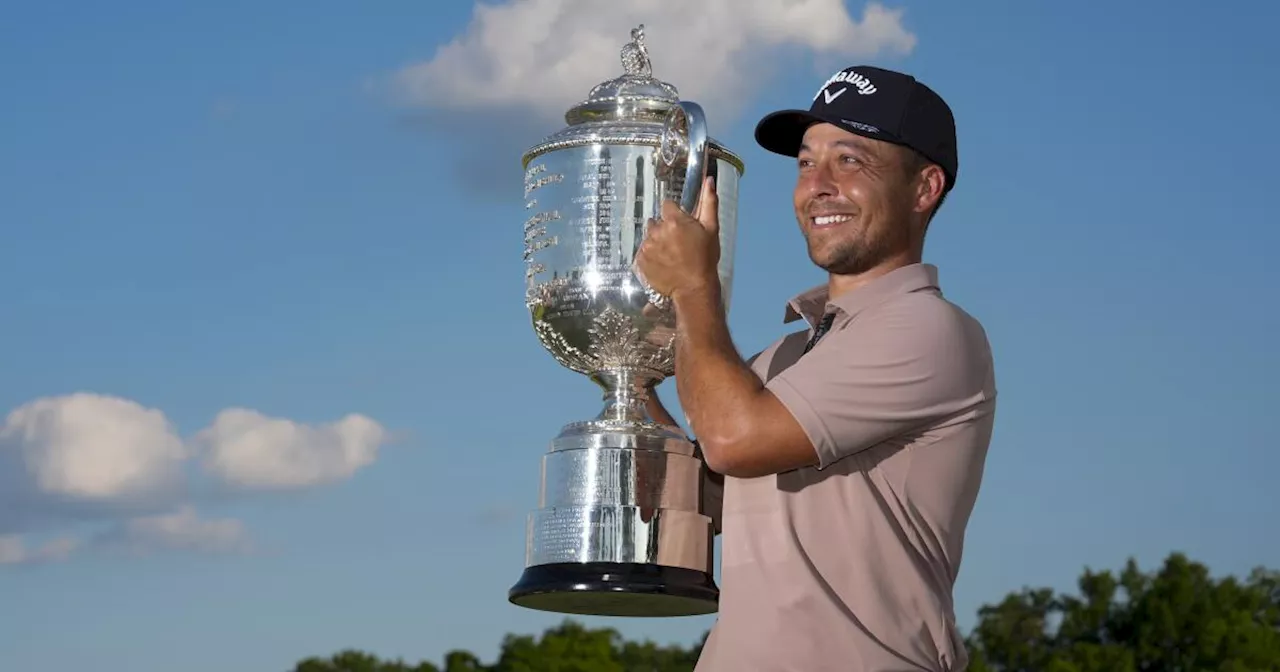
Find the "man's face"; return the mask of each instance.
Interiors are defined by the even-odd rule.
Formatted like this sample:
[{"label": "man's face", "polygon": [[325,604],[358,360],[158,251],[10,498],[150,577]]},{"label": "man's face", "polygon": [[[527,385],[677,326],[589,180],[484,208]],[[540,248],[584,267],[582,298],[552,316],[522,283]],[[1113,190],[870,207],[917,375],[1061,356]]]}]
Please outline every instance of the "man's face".
[{"label": "man's face", "polygon": [[908,170],[911,152],[893,144],[862,137],[830,124],[822,123],[811,126],[805,133],[797,160],[798,176],[794,194],[796,216],[813,262],[830,273],[848,275],[864,272],[891,258],[910,253],[920,231],[912,212],[918,194]]}]

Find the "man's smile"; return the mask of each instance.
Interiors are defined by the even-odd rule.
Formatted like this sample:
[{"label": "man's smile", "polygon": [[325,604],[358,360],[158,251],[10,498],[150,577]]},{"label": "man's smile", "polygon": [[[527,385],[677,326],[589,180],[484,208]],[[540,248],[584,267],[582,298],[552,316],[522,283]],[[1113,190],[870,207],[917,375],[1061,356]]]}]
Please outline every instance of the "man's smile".
[{"label": "man's smile", "polygon": [[843,214],[830,214],[811,217],[810,220],[811,228],[816,229],[830,228],[853,219],[853,215]]}]

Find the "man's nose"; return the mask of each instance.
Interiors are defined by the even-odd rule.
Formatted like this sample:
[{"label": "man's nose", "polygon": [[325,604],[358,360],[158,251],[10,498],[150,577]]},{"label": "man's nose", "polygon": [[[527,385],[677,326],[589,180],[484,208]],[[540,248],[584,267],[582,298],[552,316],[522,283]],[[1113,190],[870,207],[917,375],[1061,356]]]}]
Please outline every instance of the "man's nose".
[{"label": "man's nose", "polygon": [[803,184],[810,197],[833,196],[838,193],[833,174],[829,166],[824,163],[819,163],[803,177]]}]

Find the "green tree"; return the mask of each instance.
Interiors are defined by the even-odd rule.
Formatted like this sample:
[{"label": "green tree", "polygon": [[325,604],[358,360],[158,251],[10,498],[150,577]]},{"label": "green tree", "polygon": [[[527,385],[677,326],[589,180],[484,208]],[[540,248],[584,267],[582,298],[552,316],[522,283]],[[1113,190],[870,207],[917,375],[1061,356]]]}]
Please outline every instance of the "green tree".
[{"label": "green tree", "polygon": [[412,666],[400,660],[390,661],[382,660],[369,653],[352,649],[345,649],[326,659],[315,657],[304,659],[296,665],[293,672],[440,672],[439,668],[430,663],[424,662]]},{"label": "green tree", "polygon": [[661,646],[649,641],[639,642],[624,640],[618,632],[610,628],[590,629],[570,619],[548,629],[539,637],[524,635],[506,635],[496,662],[491,665],[484,664],[471,652],[455,650],[445,654],[442,668],[425,662],[413,668],[400,661],[383,661],[368,653],[346,649],[327,659],[309,658],[298,663],[292,672],[691,672],[696,662],[702,643],[686,648],[677,645]]},{"label": "green tree", "polygon": [[1057,595],[1050,589],[1027,589],[1010,595],[997,604],[980,608],[979,621],[967,642],[972,657],[971,672],[1280,672],[1280,573],[1258,568],[1244,581],[1231,577],[1214,579],[1205,566],[1175,552],[1153,573],[1143,573],[1131,558],[1119,574],[1085,570],[1078,582],[1079,595]]},{"label": "green tree", "polygon": [[489,668],[481,664],[478,658],[470,652],[461,650],[453,650],[446,654],[444,660],[444,672],[487,672]]},{"label": "green tree", "polygon": [[621,636],[613,629],[589,629],[571,620],[566,620],[558,626],[548,629],[539,640],[526,636],[509,635],[505,638],[497,664],[491,668],[492,672],[626,672],[616,655],[622,640]]},{"label": "green tree", "polygon": [[[979,610],[979,621],[967,641],[972,660],[969,672],[1280,672],[1280,572],[1258,568],[1245,579],[1212,577],[1206,567],[1175,552],[1155,572],[1143,573],[1131,559],[1120,573],[1085,570],[1078,581],[1078,595],[1056,594],[1052,589],[1023,589]],[[444,655],[442,667],[425,661],[414,666],[349,648],[325,659],[311,657],[298,663],[292,672],[691,672],[707,636],[689,648],[626,640],[612,628],[591,629],[567,619],[538,636],[506,635],[495,663],[486,665],[470,652],[456,649]]]}]

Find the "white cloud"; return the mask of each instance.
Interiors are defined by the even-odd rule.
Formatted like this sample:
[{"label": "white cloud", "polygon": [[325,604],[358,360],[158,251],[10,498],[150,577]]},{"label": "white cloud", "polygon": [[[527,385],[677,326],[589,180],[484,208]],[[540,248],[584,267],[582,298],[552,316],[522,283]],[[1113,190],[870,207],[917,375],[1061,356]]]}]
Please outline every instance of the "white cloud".
[{"label": "white cloud", "polygon": [[771,55],[794,49],[849,59],[912,52],[917,38],[902,25],[902,12],[874,2],[865,5],[861,18],[855,20],[842,0],[612,0],[510,0],[499,4],[477,4],[467,32],[439,48],[432,59],[403,68],[395,77],[396,89],[407,103],[431,109],[454,111],[517,108],[550,121],[561,119],[566,108],[584,98],[593,85],[622,74],[619,52],[634,25],[643,24],[655,76],[676,86],[683,97],[701,102],[711,115],[733,115],[759,83],[761,67]]},{"label": "white cloud", "polygon": [[22,535],[0,535],[0,566],[40,564],[67,560],[74,553],[89,549],[117,550],[136,555],[144,555],[159,551],[179,551],[214,554],[244,553],[253,550],[246,528],[242,522],[234,519],[206,519],[199,517],[191,505],[183,505],[171,513],[136,517],[116,522],[85,542],[69,536],[58,537],[34,548],[29,546]]},{"label": "white cloud", "polygon": [[40,491],[53,495],[87,499],[115,499],[151,494],[174,486],[179,481],[181,464],[187,456],[183,443],[162,412],[125,399],[85,393],[38,399],[13,410],[0,428],[0,444],[16,444],[26,468]]},{"label": "white cloud", "polygon": [[215,519],[202,519],[190,505],[184,505],[175,512],[131,519],[104,534],[96,540],[97,545],[123,549],[129,552],[142,554],[160,550],[168,550],[223,554],[247,552],[252,548],[243,522],[231,518]]},{"label": "white cloud", "polygon": [[17,535],[0,535],[0,566],[11,565],[36,564],[64,560],[81,545],[73,538],[63,537],[52,540],[34,549],[29,548],[22,537]]},{"label": "white cloud", "polygon": [[[278,489],[320,486],[344,479],[374,462],[389,433],[375,420],[354,413],[329,424],[311,426],[241,408],[227,409],[216,415],[212,423],[185,441],[163,412],[124,398],[88,393],[36,399],[11,411],[0,425],[0,565],[22,565],[62,560],[79,551],[114,548],[136,553],[167,549],[221,554],[250,550],[249,537],[242,522],[233,519],[201,518],[192,506],[199,473],[190,467],[203,465],[206,472],[237,488]],[[75,534],[32,545],[30,536],[59,534],[74,526]]]},{"label": "white cloud", "polygon": [[337,422],[319,426],[310,426],[283,419],[267,417],[255,411],[244,409],[228,409],[219,414],[211,426],[197,434],[195,438],[205,456],[204,465],[207,470],[231,484],[249,488],[293,488],[320,485],[346,478],[375,460],[379,447],[386,438],[386,432],[379,424],[362,415],[351,414]]}]

